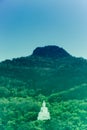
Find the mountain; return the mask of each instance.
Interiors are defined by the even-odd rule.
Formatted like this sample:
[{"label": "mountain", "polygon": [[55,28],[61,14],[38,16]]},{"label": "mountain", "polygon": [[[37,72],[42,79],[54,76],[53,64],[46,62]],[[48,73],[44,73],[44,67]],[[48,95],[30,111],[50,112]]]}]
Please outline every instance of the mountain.
[{"label": "mountain", "polygon": [[40,47],[36,48],[33,52],[33,56],[45,57],[44,58],[46,57],[51,58],[57,58],[70,57],[70,54],[65,51],[64,49],[57,46],[47,46],[43,47]]},{"label": "mountain", "polygon": [[18,58],[11,60],[7,60],[0,63],[0,82],[2,86],[8,87],[8,86],[12,88],[15,86],[16,87],[25,87],[29,89],[33,89],[39,92],[40,93],[48,94],[65,90],[69,89],[77,85],[87,83],[87,60],[86,60],[82,58],[78,58],[71,56],[68,52],[61,48],[56,46],[45,46],[47,47],[42,47],[36,48],[33,52],[31,56],[24,57]]},{"label": "mountain", "polygon": [[[62,48],[55,46],[45,46],[47,47],[42,47],[36,48],[30,56],[17,58],[10,60],[6,60],[0,63],[0,130],[55,130],[86,130],[87,128],[87,60],[84,59],[71,56],[67,51]],[[43,100],[45,100],[49,111],[50,112],[51,120],[42,121],[38,120],[37,121],[38,114],[40,111]]]}]

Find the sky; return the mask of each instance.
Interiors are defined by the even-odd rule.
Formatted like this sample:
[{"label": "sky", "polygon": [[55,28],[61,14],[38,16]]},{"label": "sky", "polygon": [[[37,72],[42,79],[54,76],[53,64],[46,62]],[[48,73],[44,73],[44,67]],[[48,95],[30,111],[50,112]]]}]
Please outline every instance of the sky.
[{"label": "sky", "polygon": [[39,47],[49,45],[56,45],[63,48],[71,54],[71,55],[79,57],[83,57],[87,59],[87,8],[87,0],[43,0],[45,1],[37,0],[0,0],[0,61],[7,59],[10,59],[18,57],[31,55],[33,51],[36,47]]}]

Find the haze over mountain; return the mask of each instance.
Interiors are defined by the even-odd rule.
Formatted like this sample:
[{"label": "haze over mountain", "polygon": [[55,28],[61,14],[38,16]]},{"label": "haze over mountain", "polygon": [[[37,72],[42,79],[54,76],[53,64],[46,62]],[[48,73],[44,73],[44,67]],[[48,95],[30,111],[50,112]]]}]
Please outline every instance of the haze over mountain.
[{"label": "haze over mountain", "polygon": [[87,58],[87,35],[86,37],[87,31],[87,9],[86,4],[87,6],[87,1],[85,0],[66,0],[62,2],[61,0],[46,0],[42,1],[38,0],[25,0],[27,1],[19,0],[20,1],[14,0],[0,0],[0,51],[0,61],[9,58],[24,56],[32,53],[32,49],[38,46],[52,44],[52,43],[62,47],[67,48],[67,49],[71,54],[79,57],[80,56]]}]

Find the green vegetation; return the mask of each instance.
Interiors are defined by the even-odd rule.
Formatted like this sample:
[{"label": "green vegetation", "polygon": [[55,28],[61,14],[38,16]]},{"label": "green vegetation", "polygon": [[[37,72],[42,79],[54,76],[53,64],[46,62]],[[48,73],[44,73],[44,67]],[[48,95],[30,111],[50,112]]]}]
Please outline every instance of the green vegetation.
[{"label": "green vegetation", "polygon": [[[68,93],[70,92],[67,92],[67,100],[65,101],[66,100],[62,98],[62,99],[58,101],[58,98],[55,97],[59,94],[58,93],[47,96],[39,94],[40,95],[38,95],[33,92],[35,90],[30,90],[34,93],[34,95],[29,95],[28,89],[21,92],[17,91],[17,89],[12,93],[15,93],[11,96],[8,96],[8,98],[6,93],[5,92],[2,98],[0,98],[0,130],[23,130],[21,129],[28,130],[86,130],[87,128],[87,100],[86,98],[81,100],[77,99],[69,100]],[[38,121],[37,118],[38,113],[40,110],[41,105],[43,100],[46,100],[47,104],[47,106],[49,109],[51,116],[51,120],[45,121]],[[63,94],[66,94],[66,92],[63,92]],[[26,90],[26,95],[25,93]],[[15,92],[16,90],[16,94]],[[11,90],[12,92],[12,89]]]},{"label": "green vegetation", "polygon": [[[13,61],[7,60],[5,61],[0,63],[0,130],[87,130],[87,61],[81,58],[76,58],[69,55],[69,57],[55,58],[44,57],[34,56],[33,55],[29,57],[23,57],[15,59],[11,60]],[[51,115],[51,120],[45,121],[38,121],[37,118],[38,113],[40,110],[41,105],[44,99],[47,103],[47,106]]]}]

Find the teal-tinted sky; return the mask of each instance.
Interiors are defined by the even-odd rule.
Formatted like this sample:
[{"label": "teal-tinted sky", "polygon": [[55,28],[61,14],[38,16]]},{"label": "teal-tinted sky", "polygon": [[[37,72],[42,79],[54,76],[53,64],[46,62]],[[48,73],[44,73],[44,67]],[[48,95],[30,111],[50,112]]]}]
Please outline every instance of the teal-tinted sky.
[{"label": "teal-tinted sky", "polygon": [[33,49],[37,47],[38,46],[53,45],[57,45],[64,48],[65,49],[70,53],[75,56],[81,56],[87,58],[87,0],[42,0],[44,1],[38,0],[0,0],[0,61],[9,58],[24,56],[29,55],[32,53]]}]

